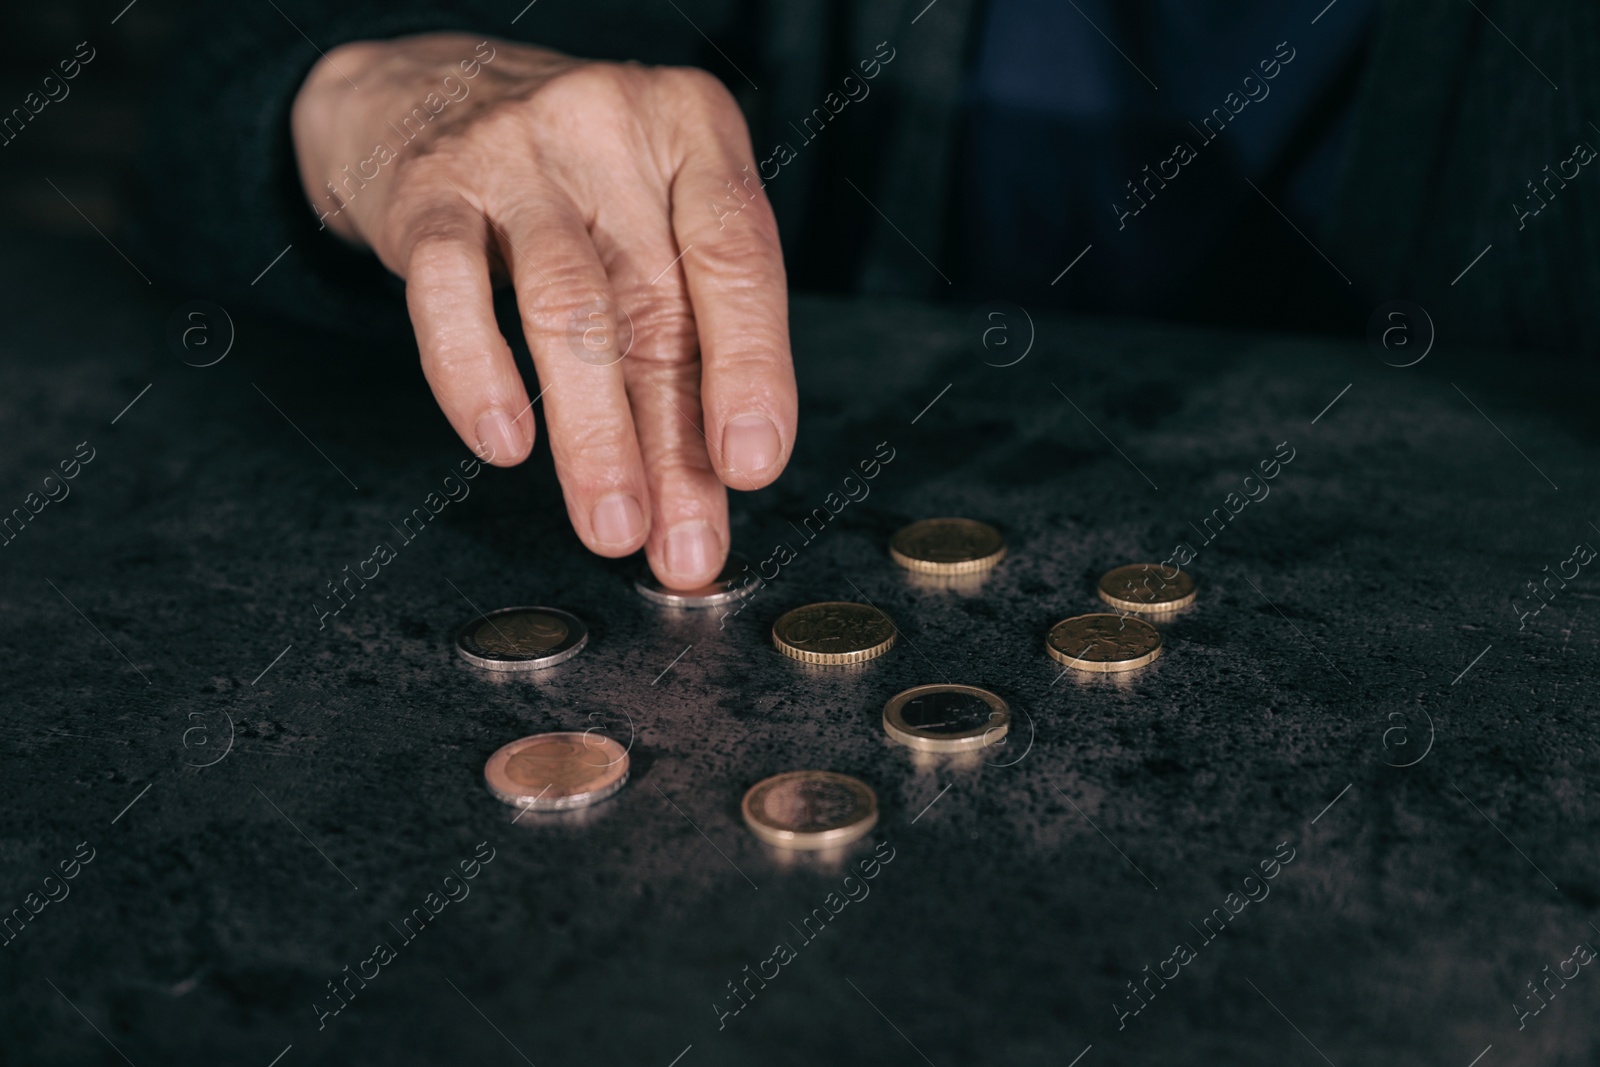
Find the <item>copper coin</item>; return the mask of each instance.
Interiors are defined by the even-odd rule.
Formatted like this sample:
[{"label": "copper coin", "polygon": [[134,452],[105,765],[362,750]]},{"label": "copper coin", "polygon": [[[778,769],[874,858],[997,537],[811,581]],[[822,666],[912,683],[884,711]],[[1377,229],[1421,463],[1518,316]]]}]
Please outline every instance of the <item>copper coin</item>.
[{"label": "copper coin", "polygon": [[587,807],[616,793],[627,782],[630,762],[627,749],[613,739],[591,732],[558,731],[528,736],[512,742],[497,750],[485,763],[484,776],[489,791],[501,801],[522,808],[553,811]]}]

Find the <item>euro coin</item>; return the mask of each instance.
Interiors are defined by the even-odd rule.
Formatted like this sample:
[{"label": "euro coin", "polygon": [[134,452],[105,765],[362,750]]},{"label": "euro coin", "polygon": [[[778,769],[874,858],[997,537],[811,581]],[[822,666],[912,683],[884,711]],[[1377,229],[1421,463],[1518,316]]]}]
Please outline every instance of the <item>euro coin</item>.
[{"label": "euro coin", "polygon": [[959,752],[979,749],[995,743],[1005,736],[1009,728],[1010,712],[1007,703],[997,695],[978,687],[956,684],[929,684],[908,689],[891,698],[885,706],[882,718],[884,729],[890,738],[913,749],[935,752]]},{"label": "euro coin", "polygon": [[976,573],[991,568],[1005,556],[1006,548],[1003,537],[996,528],[986,523],[964,518],[934,518],[917,522],[901,529],[891,539],[889,551],[895,562],[913,571],[932,574],[949,575]]},{"label": "euro coin", "polygon": [[784,773],[765,779],[749,789],[743,798],[742,811],[746,823],[756,836],[774,846],[796,850],[817,850],[841,846],[865,836],[878,821],[877,799],[872,789],[854,777],[827,771],[806,770]]},{"label": "euro coin", "polygon": [[1054,659],[1072,668],[1092,672],[1118,672],[1132,670],[1150,663],[1161,654],[1163,647],[1161,635],[1152,625],[1140,619],[1107,613],[1078,616],[1061,621],[1051,628],[1047,636],[1046,649]]},{"label": "euro coin", "polygon": [[678,608],[693,609],[711,608],[733,603],[753,593],[762,584],[757,575],[742,557],[730,553],[726,564],[713,582],[695,589],[679,590],[666,587],[648,570],[635,580],[635,589],[640,595],[659,605]]},{"label": "euro coin", "polygon": [[1196,583],[1191,575],[1179,569],[1170,577],[1160,564],[1136,564],[1116,568],[1102,575],[1098,583],[1098,594],[1104,602],[1120,610],[1156,614],[1175,611],[1191,604],[1196,599]]},{"label": "euro coin", "polygon": [[497,750],[485,764],[484,775],[488,790],[502,802],[525,809],[555,811],[587,807],[616,793],[627,782],[630,761],[627,749],[616,740],[595,733],[559,731],[528,736],[512,742]]},{"label": "euro coin", "polygon": [[794,609],[781,616],[774,624],[772,634],[775,647],[787,656],[807,663],[833,665],[861,663],[886,653],[895,643],[897,631],[889,617],[875,607],[851,602],[823,602]]},{"label": "euro coin", "polygon": [[458,653],[469,663],[488,670],[516,672],[548,668],[572,658],[585,646],[588,638],[587,626],[578,617],[562,610],[545,607],[516,607],[498,610],[470,621],[457,634],[456,645]]}]

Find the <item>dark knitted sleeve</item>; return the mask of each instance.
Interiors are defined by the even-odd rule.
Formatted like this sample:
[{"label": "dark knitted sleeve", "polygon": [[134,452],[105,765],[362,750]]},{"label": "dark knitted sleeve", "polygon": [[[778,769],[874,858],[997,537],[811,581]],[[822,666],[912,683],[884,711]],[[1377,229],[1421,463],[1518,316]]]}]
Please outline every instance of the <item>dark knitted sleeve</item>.
[{"label": "dark knitted sleeve", "polygon": [[447,30],[531,41],[573,54],[660,63],[698,63],[703,57],[700,30],[716,36],[737,21],[738,5],[715,0],[681,0],[677,7],[624,0],[541,0],[518,15],[515,5],[454,2],[449,9],[414,0],[349,0],[320,9],[309,0],[255,0],[243,5],[201,4],[172,60],[170,81],[154,115],[145,155],[134,244],[164,278],[185,293],[284,315],[309,323],[364,335],[407,330],[402,284],[366,250],[351,248],[320,225],[299,183],[289,125],[290,109],[299,87],[322,54],[351,41]]},{"label": "dark knitted sleeve", "polygon": [[326,326],[363,331],[405,328],[400,285],[369,253],[350,248],[320,226],[299,184],[289,127],[289,111],[298,88],[321,55],[348,41],[472,27],[471,17],[406,2],[338,4],[336,13],[317,13],[309,3],[212,5],[194,18],[172,63],[173,76],[157,109],[147,149],[136,243],[167,281],[191,293],[280,313]]}]

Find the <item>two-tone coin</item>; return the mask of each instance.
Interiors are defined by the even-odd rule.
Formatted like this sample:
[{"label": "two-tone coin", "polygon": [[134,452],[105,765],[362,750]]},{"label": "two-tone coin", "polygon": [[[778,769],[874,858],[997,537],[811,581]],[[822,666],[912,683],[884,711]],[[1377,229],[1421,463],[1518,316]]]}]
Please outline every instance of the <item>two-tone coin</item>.
[{"label": "two-tone coin", "polygon": [[1048,653],[1059,662],[1079,670],[1102,673],[1132,670],[1150,663],[1161,654],[1163,647],[1161,634],[1147,622],[1133,617],[1106,613],[1099,613],[1073,617],[1055,624],[1048,633],[1046,644]]},{"label": "two-tone coin", "polygon": [[1010,712],[1008,704],[996,694],[977,687],[957,684],[930,684],[912,688],[895,695],[885,705],[882,720],[885,731],[896,742],[918,750],[945,753],[969,751],[997,743],[1009,730]]},{"label": "two-tone coin", "polygon": [[1161,564],[1135,564],[1116,568],[1102,575],[1097,586],[1098,595],[1107,604],[1124,611],[1135,611],[1147,614],[1160,614],[1176,611],[1191,604],[1196,598],[1196,582],[1190,574],[1178,568],[1169,576]]},{"label": "two-tone coin", "polygon": [[587,644],[588,630],[583,621],[571,613],[550,607],[515,607],[498,610],[470,621],[459,630],[456,639],[457,652],[469,663],[488,670],[512,672],[544,669],[574,657]]},{"label": "two-tone coin", "polygon": [[616,740],[591,732],[558,731],[525,737],[501,747],[485,762],[484,775],[487,788],[497,799],[522,809],[557,811],[586,807],[615,794],[628,780],[630,761],[627,749]]},{"label": "two-tone coin", "polygon": [[742,814],[752,833],[770,845],[793,850],[815,850],[838,847],[859,839],[871,830],[878,820],[877,798],[871,788],[854,777],[828,771],[804,770],[784,773],[766,779],[749,788],[742,801]]},{"label": "two-tone coin", "polygon": [[979,521],[962,518],[934,518],[919,521],[901,529],[893,535],[889,548],[891,558],[905,568],[922,573],[945,575],[969,574],[984,571],[994,566],[1006,555],[1004,538],[995,527]]},{"label": "two-tone coin", "polygon": [[761,584],[760,578],[744,558],[735,554],[730,554],[726,563],[714,581],[704,586],[688,590],[677,590],[665,586],[648,569],[635,580],[635,590],[650,601],[663,606],[688,609],[711,608],[733,603],[753,593]]},{"label": "two-tone coin", "polygon": [[793,609],[780,617],[773,626],[772,636],[775,647],[785,655],[806,663],[832,665],[862,663],[882,655],[895,644],[897,628],[887,615],[871,605],[848,602],[823,602]]}]

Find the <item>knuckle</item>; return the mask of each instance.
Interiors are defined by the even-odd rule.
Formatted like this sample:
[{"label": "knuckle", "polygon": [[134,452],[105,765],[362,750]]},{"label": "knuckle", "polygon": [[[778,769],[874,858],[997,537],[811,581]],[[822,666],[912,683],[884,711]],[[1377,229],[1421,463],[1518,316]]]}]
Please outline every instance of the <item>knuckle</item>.
[{"label": "knuckle", "polygon": [[705,490],[715,480],[714,469],[708,450],[700,440],[681,436],[656,447],[650,458],[651,478],[658,492],[664,495],[681,495]]},{"label": "knuckle", "polygon": [[635,298],[629,302],[628,312],[640,343],[637,353],[642,358],[670,358],[680,363],[683,354],[697,338],[696,320],[690,302],[681,296],[674,296],[650,294]]},{"label": "knuckle", "polygon": [[478,345],[455,343],[447,341],[421,349],[421,359],[425,376],[431,385],[441,382],[452,382],[467,378],[478,378],[486,368],[491,368],[499,353],[486,350]]},{"label": "knuckle", "polygon": [[474,255],[481,259],[482,253],[469,244],[458,226],[438,220],[417,225],[409,234],[406,276],[409,282],[424,284],[452,281],[468,275],[473,269]]},{"label": "knuckle", "polygon": [[596,495],[615,486],[617,472],[626,465],[631,437],[626,426],[615,417],[581,419],[558,429],[552,426],[551,447],[565,484],[582,495]]},{"label": "knuckle", "polygon": [[659,83],[665,91],[671,92],[675,98],[694,106],[723,113],[730,109],[737,112],[737,104],[732,94],[719,78],[707,71],[699,68],[683,66],[659,67],[655,72]]},{"label": "knuckle", "polygon": [[536,117],[550,119],[582,129],[594,124],[606,125],[634,109],[638,72],[623,64],[597,62],[580,64],[553,76],[528,99],[527,105]]},{"label": "knuckle", "polygon": [[[741,337],[729,337],[727,348],[717,354],[717,367],[720,377],[727,381],[742,383],[766,382],[776,371],[786,369],[787,363],[785,357],[775,352],[770,344],[763,344],[756,336]],[[765,389],[765,398],[768,403],[775,403],[777,390]]]},{"label": "knuckle", "polygon": [[725,283],[737,289],[760,289],[764,291],[775,283],[781,287],[784,280],[781,257],[775,233],[771,237],[758,231],[744,239],[713,245],[707,252],[713,266],[722,272]]},{"label": "knuckle", "polygon": [[615,328],[616,306],[604,289],[598,286],[581,266],[555,266],[545,269],[537,290],[519,301],[524,331],[531,336],[548,338],[566,334],[576,326],[583,328],[593,324]]}]

